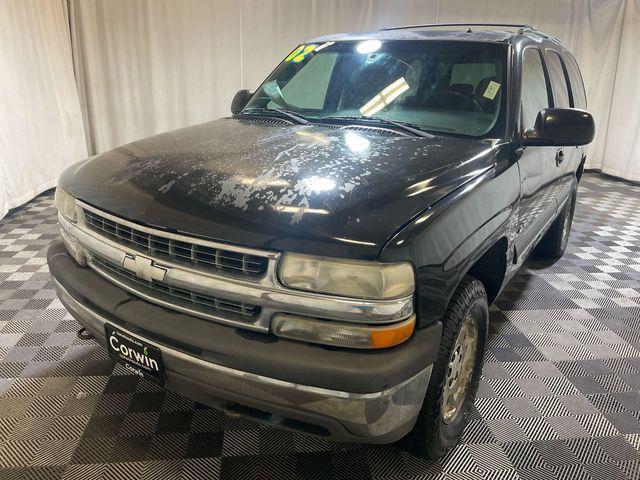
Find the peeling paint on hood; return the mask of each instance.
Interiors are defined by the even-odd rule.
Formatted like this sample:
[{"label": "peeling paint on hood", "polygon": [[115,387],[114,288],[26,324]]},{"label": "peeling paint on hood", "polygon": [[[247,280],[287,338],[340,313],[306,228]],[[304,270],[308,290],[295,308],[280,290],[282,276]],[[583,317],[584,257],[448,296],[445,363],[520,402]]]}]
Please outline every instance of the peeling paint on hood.
[{"label": "peeling paint on hood", "polygon": [[259,122],[239,119],[223,119],[153,136],[110,151],[66,171],[60,182],[74,195],[94,205],[131,220],[230,242],[257,247],[287,250],[322,251],[324,243],[343,244],[348,251],[344,256],[353,256],[355,248],[363,258],[375,256],[385,240],[415,215],[493,162],[495,153],[490,142],[436,137],[432,138],[398,136],[374,130]]}]

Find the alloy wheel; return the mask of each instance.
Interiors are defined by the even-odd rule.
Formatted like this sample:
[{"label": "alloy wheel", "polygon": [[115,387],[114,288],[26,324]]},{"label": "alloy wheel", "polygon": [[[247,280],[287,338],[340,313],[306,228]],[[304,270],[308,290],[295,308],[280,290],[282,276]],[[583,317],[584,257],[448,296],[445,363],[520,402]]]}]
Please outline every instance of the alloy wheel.
[{"label": "alloy wheel", "polygon": [[451,354],[443,391],[442,412],[443,421],[447,424],[453,422],[458,416],[463,407],[464,403],[476,362],[476,356],[478,337],[477,321],[473,315],[470,313],[465,316],[463,321]]}]

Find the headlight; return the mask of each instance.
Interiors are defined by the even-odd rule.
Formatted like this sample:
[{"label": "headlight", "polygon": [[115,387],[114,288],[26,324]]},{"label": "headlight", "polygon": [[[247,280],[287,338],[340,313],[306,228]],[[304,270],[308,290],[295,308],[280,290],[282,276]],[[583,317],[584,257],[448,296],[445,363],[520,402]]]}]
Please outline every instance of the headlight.
[{"label": "headlight", "polygon": [[61,214],[70,221],[75,222],[77,221],[76,207],[75,198],[69,194],[64,190],[60,187],[57,187],[55,194],[55,202],[56,206]]},{"label": "headlight", "polygon": [[412,267],[408,262],[392,263],[383,263],[372,261],[360,261],[318,257],[296,254],[285,254],[280,269],[280,279],[282,283],[291,288],[315,292],[349,297],[373,299],[392,299],[407,296],[413,293],[415,284],[415,275]]}]

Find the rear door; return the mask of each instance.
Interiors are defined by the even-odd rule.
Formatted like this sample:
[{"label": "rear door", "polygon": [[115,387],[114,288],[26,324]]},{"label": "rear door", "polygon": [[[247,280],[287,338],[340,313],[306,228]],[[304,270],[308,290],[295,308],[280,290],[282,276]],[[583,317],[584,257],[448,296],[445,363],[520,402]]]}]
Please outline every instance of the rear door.
[{"label": "rear door", "polygon": [[[580,109],[587,110],[587,99],[582,76],[575,58],[569,52],[565,50],[563,56],[568,77],[570,100],[571,107]],[[568,172],[572,174],[576,171],[586,154],[586,146],[575,147],[579,153],[573,164],[569,163],[565,167]]]},{"label": "rear door", "polygon": [[[547,49],[545,53],[550,81],[552,88],[553,106],[559,108],[569,108],[573,107],[569,85],[567,68],[564,60],[558,51],[551,49]],[[581,147],[573,146],[565,146],[557,149],[557,161],[560,162],[561,172],[561,189],[558,195],[558,200],[560,207],[568,199],[571,193],[573,184],[573,174],[577,169],[582,156],[582,151]]]},{"label": "rear door", "polygon": [[[519,256],[526,255],[534,244],[540,234],[553,218],[557,211],[557,197],[561,189],[562,164],[558,162],[558,148],[554,147],[524,146],[518,163],[521,179],[521,198],[516,241],[516,249]],[[520,133],[529,128],[533,128],[539,111],[553,105],[553,97],[548,74],[542,52],[537,46],[526,46],[522,54]]]}]

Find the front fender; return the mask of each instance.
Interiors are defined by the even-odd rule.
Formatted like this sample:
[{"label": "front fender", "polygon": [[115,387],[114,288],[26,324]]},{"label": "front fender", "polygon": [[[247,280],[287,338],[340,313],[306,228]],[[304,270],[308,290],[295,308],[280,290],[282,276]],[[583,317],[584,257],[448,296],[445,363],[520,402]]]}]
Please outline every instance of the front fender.
[{"label": "front fender", "polygon": [[506,238],[508,243],[507,252],[511,251],[511,243],[514,236],[515,220],[520,192],[520,180],[517,165],[513,163],[497,175],[495,170],[486,173],[444,198],[406,226],[387,243],[380,256],[381,261],[410,261],[415,265],[417,273],[417,303],[420,325],[426,325],[441,318],[457,285],[481,255],[501,238]]}]

